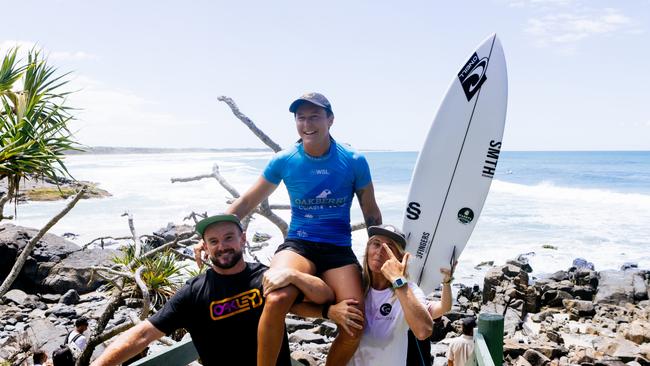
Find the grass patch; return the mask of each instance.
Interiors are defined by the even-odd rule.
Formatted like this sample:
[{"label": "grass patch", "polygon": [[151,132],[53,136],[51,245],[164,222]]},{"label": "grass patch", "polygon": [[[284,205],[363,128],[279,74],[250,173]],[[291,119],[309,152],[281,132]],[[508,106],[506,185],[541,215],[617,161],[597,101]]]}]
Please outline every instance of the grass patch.
[{"label": "grass patch", "polygon": [[558,247],[548,244],[544,244],[543,246],[542,244],[542,248],[546,249],[557,250],[558,248]]},{"label": "grass patch", "polygon": [[75,189],[63,187],[59,190],[58,188],[54,187],[43,187],[39,188],[35,188],[25,192],[26,197],[30,200],[37,201],[50,201],[68,198],[76,193]]}]

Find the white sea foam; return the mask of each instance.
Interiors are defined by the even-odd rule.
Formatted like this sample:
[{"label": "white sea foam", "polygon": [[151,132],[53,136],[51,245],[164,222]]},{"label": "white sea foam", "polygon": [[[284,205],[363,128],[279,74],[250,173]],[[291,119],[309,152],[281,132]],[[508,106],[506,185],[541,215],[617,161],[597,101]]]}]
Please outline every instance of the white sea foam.
[{"label": "white sea foam", "polygon": [[[650,195],[637,193],[622,193],[611,190],[557,186],[550,182],[528,185],[495,180],[477,225],[461,258],[457,277],[463,282],[478,282],[486,269],[474,270],[474,266],[481,262],[491,260],[499,265],[521,253],[534,252],[530,259],[535,272],[551,272],[569,267],[573,258],[582,257],[596,264],[597,269],[616,268],[626,261],[637,262],[642,268],[650,268],[650,224]],[[86,155],[70,156],[66,164],[77,179],[99,182],[101,187],[112,193],[114,197],[81,201],[52,231],[58,235],[69,231],[80,235],[76,242],[83,244],[96,237],[107,235],[116,236],[129,235],[126,219],[119,216],[126,211],[133,212],[138,233],[149,233],[171,222],[180,223],[190,211],[215,213],[223,211],[230,196],[213,178],[183,183],[170,183],[171,177],[190,177],[212,173],[212,166],[218,162],[222,175],[242,194],[258,178],[264,165],[273,153],[200,153],[105,155]],[[394,184],[377,176],[375,191],[385,222],[400,223],[408,187],[408,176]],[[33,202],[19,205],[17,224],[39,228],[63,207],[63,202]],[[262,258],[270,258],[281,239],[279,230],[264,218],[257,218],[251,225],[250,236],[255,231],[264,231],[274,235],[270,246],[257,253]],[[355,253],[361,257],[367,237],[364,230],[353,233]],[[269,202],[287,204],[289,200],[285,187],[280,185]],[[362,216],[355,199],[352,214],[352,222],[361,222]],[[279,211],[280,216],[288,221],[290,211]],[[541,248],[545,244],[556,246],[557,250]]]}]

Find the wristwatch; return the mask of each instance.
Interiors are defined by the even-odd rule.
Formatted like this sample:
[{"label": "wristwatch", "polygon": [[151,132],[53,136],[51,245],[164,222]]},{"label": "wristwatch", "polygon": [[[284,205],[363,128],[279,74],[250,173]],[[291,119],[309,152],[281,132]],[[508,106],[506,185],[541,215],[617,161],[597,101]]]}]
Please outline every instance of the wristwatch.
[{"label": "wristwatch", "polygon": [[409,282],[403,277],[399,277],[394,281],[392,283],[393,290],[404,286]]}]

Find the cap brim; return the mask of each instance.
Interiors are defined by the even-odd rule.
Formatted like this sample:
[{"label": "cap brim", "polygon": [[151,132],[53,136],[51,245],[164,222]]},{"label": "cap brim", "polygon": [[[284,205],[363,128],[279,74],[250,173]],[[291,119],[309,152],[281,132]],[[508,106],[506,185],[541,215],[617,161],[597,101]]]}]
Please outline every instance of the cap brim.
[{"label": "cap brim", "polygon": [[217,215],[208,217],[202,220],[197,223],[195,229],[198,234],[202,237],[207,227],[213,224],[221,222],[229,222],[233,223],[239,227],[243,232],[243,228],[239,219],[235,215],[227,214]]},{"label": "cap brim", "polygon": [[289,110],[291,113],[295,113],[300,105],[306,102],[310,103],[323,108],[327,110],[331,110],[329,107],[317,102],[311,100],[300,98],[291,103]]},{"label": "cap brim", "polygon": [[369,237],[376,235],[381,235],[389,238],[396,242],[397,244],[401,245],[402,248],[405,248],[406,244],[406,242],[405,238],[398,234],[392,231],[379,227],[377,227],[373,226],[368,229],[368,233]]}]

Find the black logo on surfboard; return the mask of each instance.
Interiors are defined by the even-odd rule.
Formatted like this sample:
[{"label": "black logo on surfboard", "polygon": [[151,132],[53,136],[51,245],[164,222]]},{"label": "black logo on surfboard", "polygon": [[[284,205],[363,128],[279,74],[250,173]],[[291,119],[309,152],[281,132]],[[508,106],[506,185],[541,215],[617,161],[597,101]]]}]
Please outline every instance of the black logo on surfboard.
[{"label": "black logo on surfboard", "polygon": [[465,207],[465,208],[460,209],[457,215],[458,220],[462,223],[465,224],[469,224],[474,218],[474,211],[469,208]]},{"label": "black logo on surfboard", "polygon": [[420,203],[416,202],[410,202],[407,207],[407,218],[408,218],[412,220],[417,220],[419,217],[421,213],[420,207]]},{"label": "black logo on surfboard", "polygon": [[475,52],[466,63],[459,73],[458,76],[468,101],[470,101],[474,95],[478,92],[483,84],[487,79],[485,73],[487,69],[489,58],[485,57],[480,59]]}]

